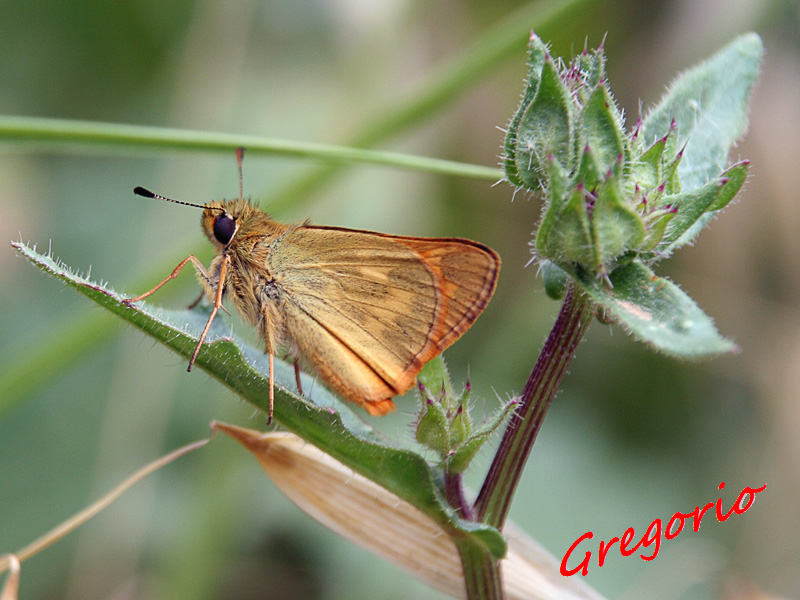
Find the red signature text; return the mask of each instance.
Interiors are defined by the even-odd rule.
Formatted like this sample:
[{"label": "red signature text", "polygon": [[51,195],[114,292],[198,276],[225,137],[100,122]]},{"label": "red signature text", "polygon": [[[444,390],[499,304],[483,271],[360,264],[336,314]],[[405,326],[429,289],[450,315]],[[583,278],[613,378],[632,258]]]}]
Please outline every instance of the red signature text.
[{"label": "red signature text", "polygon": [[[723,514],[721,498],[708,503],[702,508],[698,506],[689,513],[676,512],[664,527],[661,519],[655,519],[638,541],[634,543],[636,536],[635,530],[631,527],[625,530],[621,538],[613,537],[607,542],[601,540],[598,547],[597,562],[599,567],[603,566],[609,552],[616,543],[622,556],[630,556],[643,548],[645,550],[638,555],[647,562],[655,559],[661,548],[662,538],[670,540],[678,536],[687,522],[692,524],[693,531],[698,532],[701,522],[707,511],[714,509],[717,520],[724,523],[733,513],[742,514],[752,506],[756,494],[765,490],[767,483],[758,488],[745,487],[731,508]],[[562,559],[560,569],[561,575],[570,576],[580,572],[583,576],[587,575],[592,555],[592,551],[585,551],[583,559],[574,567],[568,566],[568,562],[582,543],[593,538],[594,534],[590,530],[575,540]],[[721,491],[725,485],[723,481],[718,487]]]}]

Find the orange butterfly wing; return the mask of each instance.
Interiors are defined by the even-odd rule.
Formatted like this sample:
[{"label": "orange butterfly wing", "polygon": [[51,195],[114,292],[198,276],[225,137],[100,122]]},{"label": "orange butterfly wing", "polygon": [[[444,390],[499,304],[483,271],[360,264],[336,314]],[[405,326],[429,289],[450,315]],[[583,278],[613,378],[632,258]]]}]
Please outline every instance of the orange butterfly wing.
[{"label": "orange butterfly wing", "polygon": [[296,350],[309,361],[323,380],[341,396],[360,405],[372,414],[384,414],[394,409],[391,397],[407,393],[423,365],[456,341],[471,325],[484,309],[494,291],[501,261],[494,251],[473,241],[451,238],[414,238],[328,227],[301,226],[290,230],[272,246],[269,258],[270,270],[283,293],[285,326]]}]

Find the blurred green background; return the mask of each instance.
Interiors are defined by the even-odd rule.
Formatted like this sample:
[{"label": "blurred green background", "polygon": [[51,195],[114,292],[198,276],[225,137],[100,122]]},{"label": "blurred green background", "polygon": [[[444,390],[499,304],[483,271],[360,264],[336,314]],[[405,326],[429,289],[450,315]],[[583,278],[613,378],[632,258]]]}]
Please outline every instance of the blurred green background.
[{"label": "blurred green background", "polygon": [[[593,323],[542,431],[512,510],[512,518],[559,559],[575,539],[590,529],[598,542],[717,499],[719,481],[726,481],[723,503],[730,507],[742,487],[769,484],[748,512],[666,541],[652,563],[612,553],[602,569],[593,563],[586,581],[609,598],[702,599],[800,595],[799,558],[800,390],[800,209],[795,190],[800,142],[800,12],[795,1],[638,1],[589,2],[546,23],[519,21],[519,50],[436,111],[382,144],[383,148],[491,166],[497,164],[503,127],[516,107],[525,73],[526,30],[532,27],[563,56],[606,39],[611,86],[630,119],[661,96],[666,82],[743,31],[756,30],[765,39],[766,59],[752,105],[750,132],[731,157],[752,160],[752,176],[736,205],[658,271],[676,280],[742,348],[741,354],[696,364],[681,364],[651,352],[616,329]],[[424,89],[497,23],[528,5],[513,1],[309,0],[56,2],[7,0],[0,4],[0,114],[71,118],[242,133],[318,142],[347,142],[366,122]],[[200,371],[186,374],[184,361],[33,268],[8,246],[0,254],[0,379],[9,409],[0,415],[0,553],[18,549],[113,486],[136,468],[175,447],[206,435],[211,418],[261,429],[266,420]],[[253,460],[228,440],[221,439],[138,485],[100,517],[23,566],[21,598],[377,598],[440,598],[439,594],[317,525],[282,497]],[[507,185],[358,166],[287,207],[281,193],[315,166],[312,162],[249,155],[244,166],[244,188],[279,218],[406,234],[472,237],[497,249],[505,261],[495,299],[467,336],[446,353],[457,382],[470,374],[479,413],[521,390],[559,306],[544,295],[526,246],[540,210],[539,199],[513,195]],[[28,240],[131,295],[151,287],[191,251],[209,259],[196,211],[133,197],[136,184],[197,203],[239,192],[234,155],[0,142],[1,240]],[[96,340],[63,370],[55,359],[11,386],[20,364],[41,349],[63,343],[67,332],[82,332]],[[188,273],[158,295],[158,303],[180,308],[194,299],[199,288]],[[397,438],[408,439],[414,399],[377,424]],[[477,488],[491,453],[485,450],[469,481]]]}]

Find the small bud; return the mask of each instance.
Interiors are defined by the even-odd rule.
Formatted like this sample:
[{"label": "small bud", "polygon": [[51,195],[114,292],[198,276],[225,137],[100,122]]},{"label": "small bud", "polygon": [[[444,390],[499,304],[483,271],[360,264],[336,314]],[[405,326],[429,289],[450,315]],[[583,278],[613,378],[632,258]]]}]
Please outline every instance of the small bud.
[{"label": "small bud", "polygon": [[[521,105],[518,111],[519,118],[515,117],[516,125],[513,131],[514,149],[509,153],[509,135],[506,140],[506,154],[515,156],[511,175],[518,177],[524,188],[533,190],[542,187],[546,159],[550,154],[563,164],[572,164],[573,132],[572,100],[571,96],[558,71],[555,61],[546,54],[539,74],[540,78],[536,82],[536,89],[531,96],[531,84],[529,80],[523,99],[523,103],[530,98],[526,106]],[[508,164],[505,171],[509,173]]]},{"label": "small bud", "polygon": [[417,441],[421,444],[433,450],[441,455],[446,453],[451,447],[450,439],[448,418],[442,404],[431,399],[428,399],[420,413],[415,428],[415,436]]},{"label": "small bud", "polygon": [[463,405],[460,404],[450,424],[450,431],[451,453],[467,439],[471,435],[472,425],[468,411],[463,410]]},{"label": "small bud", "polygon": [[486,423],[469,436],[462,444],[455,448],[453,453],[446,458],[445,465],[446,470],[451,473],[463,473],[479,450],[504,423],[516,407],[517,403],[516,398],[500,408],[490,415]]}]

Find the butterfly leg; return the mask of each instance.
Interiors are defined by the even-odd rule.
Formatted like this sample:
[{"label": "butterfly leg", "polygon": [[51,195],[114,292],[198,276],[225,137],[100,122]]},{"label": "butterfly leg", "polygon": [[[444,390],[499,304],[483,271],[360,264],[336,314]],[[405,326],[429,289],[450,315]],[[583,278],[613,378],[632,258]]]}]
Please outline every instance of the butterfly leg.
[{"label": "butterfly leg", "polygon": [[200,276],[210,283],[211,283],[211,279],[204,265],[193,255],[190,255],[182,261],[181,261],[171,274],[150,290],[136,297],[123,301],[127,304],[130,304],[138,302],[152,295],[169,281],[175,279],[186,264],[191,261],[196,270]]},{"label": "butterfly leg", "polygon": [[[220,264],[218,281],[216,289],[214,306],[207,322],[199,339],[188,365],[187,371],[190,371],[199,353],[201,347],[207,335],[213,321],[217,313],[222,306],[222,299],[226,272],[229,259],[228,255],[224,255]],[[200,266],[203,270],[202,275],[209,279],[204,267]],[[199,262],[197,260],[195,267]]]},{"label": "butterfly leg", "polygon": [[269,374],[270,382],[269,399],[269,403],[268,420],[267,425],[271,425],[273,420],[274,404],[274,352],[270,351],[269,356]]},{"label": "butterfly leg", "polygon": [[274,373],[274,363],[275,349],[273,322],[269,310],[262,306],[263,322],[263,328],[261,333],[265,341],[265,352],[268,356],[269,364],[269,405],[267,425],[271,425],[273,420],[274,408],[274,399],[275,395],[274,388],[275,384]]},{"label": "butterfly leg", "polygon": [[205,296],[205,291],[202,291],[199,295],[192,303],[187,306],[187,310],[191,310],[198,306],[199,304]]},{"label": "butterfly leg", "polygon": [[294,369],[297,388],[300,396],[304,396],[304,394],[301,379],[301,371],[299,365],[298,359],[296,357],[293,362],[294,366]]},{"label": "butterfly leg", "polygon": [[[196,299],[192,303],[187,306],[187,310],[192,310],[197,307],[206,295],[206,291],[202,291]],[[230,316],[231,314],[224,306],[220,306],[220,309]]]}]

